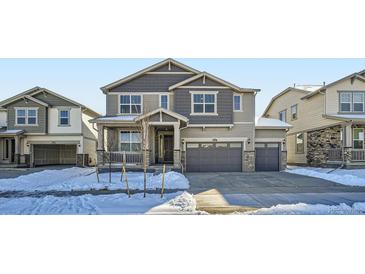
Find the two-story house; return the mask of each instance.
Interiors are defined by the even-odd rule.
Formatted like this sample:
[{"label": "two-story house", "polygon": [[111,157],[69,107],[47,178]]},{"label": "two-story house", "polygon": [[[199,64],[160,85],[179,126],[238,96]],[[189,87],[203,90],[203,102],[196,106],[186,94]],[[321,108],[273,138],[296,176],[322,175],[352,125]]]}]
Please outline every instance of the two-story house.
[{"label": "two-story house", "polygon": [[[106,116],[91,120],[98,126],[98,162],[103,163],[106,150],[110,158],[119,161],[123,160],[130,164],[137,164],[142,162],[145,154],[149,166],[160,164],[171,164],[175,168],[183,168],[189,172],[220,171],[255,171],[255,167],[260,170],[280,170],[286,165],[285,133],[289,125],[283,122],[273,123],[268,119],[259,121],[256,130],[255,125],[255,97],[258,89],[239,87],[206,72],[201,72],[197,70],[172,59],[167,59],[101,88],[106,97]],[[260,164],[256,166],[256,147],[260,158]],[[255,142],[255,135],[260,135],[259,142]]]},{"label": "two-story house", "polygon": [[288,132],[287,136],[288,164],[319,166],[343,165],[347,167],[365,166],[364,132],[365,128],[365,71],[361,71],[347,76],[332,83],[314,86],[297,86],[288,88],[273,98],[262,115],[265,117],[274,118],[289,122],[293,127]]},{"label": "two-story house", "polygon": [[39,87],[33,88],[0,102],[0,166],[20,166],[29,167],[45,165],[66,164],[82,166],[93,165],[96,161],[96,154],[97,134],[89,120],[100,115],[94,111],[80,104],[61,95],[47,89]]}]

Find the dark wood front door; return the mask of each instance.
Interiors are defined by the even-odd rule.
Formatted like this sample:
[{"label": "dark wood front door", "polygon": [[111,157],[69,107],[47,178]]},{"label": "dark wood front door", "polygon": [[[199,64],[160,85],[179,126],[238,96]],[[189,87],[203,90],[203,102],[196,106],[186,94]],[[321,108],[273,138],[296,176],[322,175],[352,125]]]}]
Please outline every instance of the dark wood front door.
[{"label": "dark wood front door", "polygon": [[173,148],[174,146],[173,141],[174,143],[173,136],[171,135],[164,135],[164,157],[163,161],[166,163],[167,162],[173,162]]}]

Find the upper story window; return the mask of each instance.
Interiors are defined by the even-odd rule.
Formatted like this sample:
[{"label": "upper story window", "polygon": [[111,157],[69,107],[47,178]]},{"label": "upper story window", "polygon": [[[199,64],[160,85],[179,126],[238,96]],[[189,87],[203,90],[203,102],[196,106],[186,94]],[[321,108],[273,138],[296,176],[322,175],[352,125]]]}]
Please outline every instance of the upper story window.
[{"label": "upper story window", "polygon": [[142,100],[141,95],[120,95],[120,113],[123,114],[141,114],[142,108]]},{"label": "upper story window", "polygon": [[279,120],[284,121],[282,122],[286,122],[286,110],[282,110],[284,111],[280,111],[279,114]]},{"label": "upper story window", "polygon": [[233,110],[237,112],[240,111],[242,111],[242,96],[240,95],[234,95],[233,98]]},{"label": "upper story window", "polygon": [[70,125],[70,110],[68,109],[60,109],[59,112],[59,125],[62,126],[66,126]]},{"label": "upper story window", "polygon": [[168,109],[169,99],[168,100],[168,95],[160,95],[160,107],[166,109]]},{"label": "upper story window", "polygon": [[217,102],[216,98],[217,92],[191,92],[192,96],[192,115],[217,115]]},{"label": "upper story window", "polygon": [[365,111],[364,106],[365,93],[363,92],[349,92],[345,91],[347,92],[340,92],[340,102],[339,106],[340,108],[340,112],[363,112]]},{"label": "upper story window", "polygon": [[291,118],[292,120],[296,120],[298,117],[298,108],[297,104],[292,106],[291,107]]},{"label": "upper story window", "polygon": [[304,154],[304,135],[303,133],[300,133],[296,134],[296,153],[302,154],[303,152]]},{"label": "upper story window", "polygon": [[38,121],[38,109],[36,108],[17,108],[15,109],[16,115],[16,125],[37,125]]}]

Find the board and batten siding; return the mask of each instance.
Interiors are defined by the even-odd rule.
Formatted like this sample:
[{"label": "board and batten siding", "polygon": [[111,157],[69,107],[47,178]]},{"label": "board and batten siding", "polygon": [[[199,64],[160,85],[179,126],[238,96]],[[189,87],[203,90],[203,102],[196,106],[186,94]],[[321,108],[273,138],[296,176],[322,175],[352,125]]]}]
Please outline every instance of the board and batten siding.
[{"label": "board and batten siding", "polygon": [[[46,133],[47,131],[47,114],[46,107],[29,100],[26,102],[22,99],[19,100],[12,103],[7,106],[8,112],[8,129],[12,130],[15,129],[24,129],[26,134],[27,133]],[[17,107],[34,107],[38,108],[38,125],[34,126],[28,126],[22,125],[18,126],[14,125],[16,124],[15,118],[16,120],[15,108],[19,108]]]},{"label": "board and batten siding", "polygon": [[33,96],[33,97],[46,103],[50,105],[50,107],[67,106],[73,107],[77,107],[79,106],[72,103],[57,96],[55,96],[46,92],[41,92],[37,94]]}]

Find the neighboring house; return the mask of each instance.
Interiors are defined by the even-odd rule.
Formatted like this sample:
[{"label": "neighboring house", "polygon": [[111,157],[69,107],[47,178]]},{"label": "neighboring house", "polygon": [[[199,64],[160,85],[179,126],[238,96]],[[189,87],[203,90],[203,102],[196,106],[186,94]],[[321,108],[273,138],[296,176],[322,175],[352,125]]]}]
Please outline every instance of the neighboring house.
[{"label": "neighboring house", "polygon": [[0,166],[29,166],[31,167],[45,165],[64,164],[83,166],[92,165],[96,163],[96,154],[97,134],[89,120],[100,115],[92,110],[78,103],[45,88],[36,87],[0,102]]},{"label": "neighboring house", "polygon": [[[123,158],[129,164],[141,164],[145,153],[141,152],[147,150],[147,161],[150,166],[161,164],[170,164],[177,169],[183,168],[189,172],[220,171],[255,171],[255,146],[259,148],[260,164],[256,166],[256,170],[279,170],[285,168],[286,160],[282,161],[285,155],[285,134],[289,125],[282,123],[278,126],[271,123],[261,123],[255,132],[255,96],[259,89],[241,88],[206,72],[201,72],[172,59],[167,59],[131,75],[100,88],[106,96],[106,116],[91,120],[98,126],[98,160],[100,164],[105,163],[105,155],[116,162],[121,162]],[[261,135],[257,141],[255,135]]]},{"label": "neighboring house", "polygon": [[287,137],[288,159],[288,164],[319,166],[340,165],[344,165],[348,167],[361,166],[365,166],[365,152],[364,141],[365,119],[365,71],[361,71],[347,76],[332,83],[320,86],[298,86],[286,89],[273,98],[263,114],[264,117],[275,118],[280,119],[289,123],[293,126],[288,132]]}]

